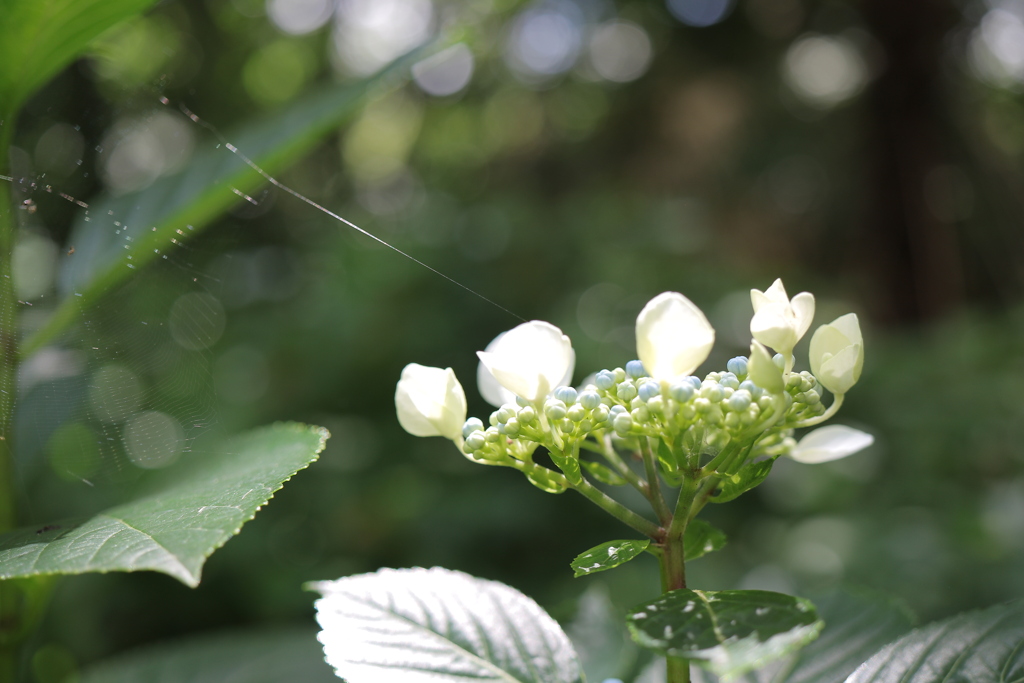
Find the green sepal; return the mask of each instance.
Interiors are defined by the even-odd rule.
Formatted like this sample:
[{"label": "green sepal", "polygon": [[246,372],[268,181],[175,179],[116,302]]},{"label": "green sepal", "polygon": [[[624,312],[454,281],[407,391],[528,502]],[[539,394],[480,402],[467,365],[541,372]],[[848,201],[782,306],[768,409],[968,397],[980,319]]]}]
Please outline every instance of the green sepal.
[{"label": "green sepal", "polygon": [[580,485],[583,481],[579,458],[574,455],[565,455],[552,450],[550,456],[555,465],[563,472],[568,480],[575,485]]},{"label": "green sepal", "polygon": [[541,466],[535,466],[531,469],[523,471],[524,474],[530,483],[542,490],[548,493],[558,494],[564,493],[567,489],[560,476],[548,469]]},{"label": "green sepal", "polygon": [[627,616],[627,625],[634,641],[641,646],[667,656],[686,659],[711,671],[724,680],[729,680],[785,656],[815,639],[825,624],[818,618],[814,605],[803,598],[764,591],[694,591],[682,589],[673,591],[635,607]]},{"label": "green sepal", "polygon": [[623,477],[610,468],[600,463],[591,461],[580,461],[579,464],[595,479],[601,483],[612,486],[620,486],[628,483]]},{"label": "green sepal", "polygon": [[608,570],[621,565],[635,558],[644,552],[650,544],[649,538],[642,540],[619,540],[607,542],[594,547],[577,556],[571,563],[576,578]]},{"label": "green sepal", "polygon": [[726,534],[706,521],[694,519],[688,522],[684,539],[684,557],[687,562],[698,558],[708,553],[719,550],[726,545],[727,539]]},{"label": "green sepal", "polygon": [[768,476],[778,456],[749,463],[740,468],[736,474],[722,476],[718,488],[718,494],[710,498],[710,502],[723,503],[731,501],[748,491],[760,485]]}]

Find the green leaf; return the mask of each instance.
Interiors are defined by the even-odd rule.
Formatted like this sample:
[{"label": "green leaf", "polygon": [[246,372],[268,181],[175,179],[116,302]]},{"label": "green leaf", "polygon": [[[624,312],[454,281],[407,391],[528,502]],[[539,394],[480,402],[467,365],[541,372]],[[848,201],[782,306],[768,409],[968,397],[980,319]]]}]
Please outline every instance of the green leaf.
[{"label": "green leaf", "polygon": [[590,461],[580,461],[580,465],[588,471],[594,479],[601,483],[613,486],[627,485],[627,481],[613,470],[601,463]]},{"label": "green leaf", "polygon": [[1024,680],[1024,600],[1018,600],[981,611],[966,613],[913,631],[879,651],[847,679],[848,683],[1014,683]]},{"label": "green leaf", "polygon": [[685,561],[694,560],[710,552],[719,550],[726,545],[727,539],[726,534],[709,523],[699,519],[693,519],[687,525],[684,541],[684,553]]},{"label": "green leaf", "polygon": [[[238,192],[251,195],[267,180],[224,146],[209,144],[178,174],[160,179],[142,191],[115,197],[102,197],[91,203],[88,213],[79,214],[68,241],[75,249],[74,258],[66,258],[60,284],[65,297],[47,323],[23,344],[21,354],[26,357],[52,339],[106,293],[129,278],[133,272],[190,239],[241,200]],[[342,122],[359,110],[368,98],[424,54],[422,49],[400,58],[375,75],[361,81],[320,88],[271,115],[226,135],[228,140],[265,172],[274,176],[301,158]],[[90,220],[89,216],[114,216],[122,228],[113,231],[107,222]]]},{"label": "green leaf", "polygon": [[[843,683],[854,670],[882,647],[912,629],[912,619],[906,609],[889,598],[860,589],[842,588],[814,600],[820,618],[826,623],[820,637],[791,656],[773,663],[743,677],[744,683]],[[710,674],[704,676],[706,683],[710,683]]]},{"label": "green leaf", "polygon": [[647,549],[650,543],[649,539],[643,540],[619,540],[607,542],[594,547],[577,556],[571,563],[574,573],[574,578],[596,573],[617,567],[637,557]]},{"label": "green leaf", "polygon": [[74,679],[80,683],[136,683],[140,681],[161,681],[169,683],[292,683],[340,683],[333,671],[323,660],[323,653],[316,640],[316,630],[297,629],[265,632],[239,632],[192,638],[140,649],[91,666]]},{"label": "green leaf", "polygon": [[436,567],[432,569],[391,569],[308,585],[324,596],[316,602],[317,618],[322,630],[319,636],[328,662],[347,683],[379,683],[384,680],[414,683],[484,681],[507,683],[575,683],[583,681],[579,660],[569,640],[558,624],[531,599],[507,585]]},{"label": "green leaf", "polygon": [[4,579],[37,575],[150,570],[164,572],[193,587],[199,584],[203,562],[241,529],[289,478],[316,459],[329,434],[322,428],[289,423],[256,429],[222,443],[214,452],[195,453],[189,460],[153,476],[134,501],[117,506],[86,520],[41,525],[0,535],[0,577]]},{"label": "green leaf", "polygon": [[718,494],[710,499],[713,503],[723,503],[731,501],[762,483],[768,476],[774,464],[776,458],[757,461],[744,465],[736,474],[723,477],[719,484]]},{"label": "green leaf", "polygon": [[810,602],[801,598],[764,591],[693,591],[684,589],[672,591],[632,609],[626,619],[632,638],[641,646],[669,656],[691,660],[727,680],[780,658],[816,638],[823,626]]},{"label": "green leaf", "polygon": [[565,477],[543,466],[535,466],[523,472],[530,483],[542,490],[548,493],[558,494],[563,493],[568,489],[565,483]]},{"label": "green leaf", "polygon": [[31,94],[83,52],[89,43],[111,27],[151,6],[155,0],[0,0],[0,119],[7,120]]}]

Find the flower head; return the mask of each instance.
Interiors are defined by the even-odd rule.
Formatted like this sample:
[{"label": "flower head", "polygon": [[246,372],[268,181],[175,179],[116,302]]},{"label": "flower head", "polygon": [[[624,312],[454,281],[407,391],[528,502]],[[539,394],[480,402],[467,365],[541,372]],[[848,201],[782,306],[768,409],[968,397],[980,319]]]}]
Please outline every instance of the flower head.
[{"label": "flower head", "polygon": [[707,359],[715,339],[715,332],[700,309],[684,296],[675,292],[663,292],[649,301],[638,316],[636,324],[636,340],[638,356],[645,370],[656,380],[670,382],[680,377],[689,375]]},{"label": "flower head", "polygon": [[814,316],[815,302],[813,295],[807,292],[802,292],[789,299],[781,279],[777,279],[765,293],[755,289],[751,289],[751,297],[754,313],[750,326],[751,333],[756,340],[782,354],[789,355],[797,343],[808,330]]},{"label": "flower head", "polygon": [[396,389],[395,402],[399,422],[404,429],[415,436],[443,436],[454,441],[461,441],[463,425],[466,421],[467,405],[464,391],[451,368],[442,369],[412,363],[404,368]]},{"label": "flower head", "polygon": [[859,379],[862,371],[864,355],[863,339],[856,314],[850,313],[818,328],[813,335],[810,343],[809,358],[812,371],[822,385],[830,391],[837,395],[845,394]]},{"label": "flower head", "polygon": [[570,382],[575,365],[575,355],[570,339],[558,328],[544,321],[530,321],[497,336],[484,351],[476,352],[482,365],[478,372],[478,382],[482,396],[492,404],[498,406],[512,402],[516,396],[534,403],[542,401],[557,387]]},{"label": "flower head", "polygon": [[853,428],[841,425],[829,425],[815,430],[809,433],[802,438],[791,453],[790,457],[799,462],[806,464],[818,464],[843,458],[858,452],[871,445],[874,441],[874,436]]}]

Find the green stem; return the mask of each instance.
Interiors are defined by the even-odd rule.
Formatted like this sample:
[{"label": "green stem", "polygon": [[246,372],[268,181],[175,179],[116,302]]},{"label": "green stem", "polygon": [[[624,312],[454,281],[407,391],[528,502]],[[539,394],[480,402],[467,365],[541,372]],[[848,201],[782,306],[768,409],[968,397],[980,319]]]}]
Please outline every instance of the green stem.
[{"label": "green stem", "polygon": [[642,454],[649,491],[649,499],[659,520],[664,524],[670,524],[672,517],[662,492],[655,456],[650,446],[649,437],[638,437]]},{"label": "green stem", "polygon": [[[18,357],[17,326],[17,310],[18,306],[12,275],[12,260],[16,227],[14,217],[13,200],[10,186],[0,185],[5,188],[0,195],[0,533],[16,528],[15,489],[12,444],[13,413],[16,394],[16,376]],[[14,117],[0,111],[0,175],[9,175],[9,151],[14,129]]]},{"label": "green stem", "polygon": [[[663,593],[673,590],[686,589],[684,545],[682,534],[677,537],[670,535],[664,540],[662,553],[658,555],[661,572],[662,588]],[[688,660],[666,657],[666,668],[667,672],[666,683],[690,683],[690,669]],[[695,488],[696,481],[686,477],[683,486],[684,491],[691,484]],[[681,501],[684,493],[680,491]],[[677,516],[680,509],[677,504]],[[684,522],[682,530],[686,531]]]},{"label": "green stem", "polygon": [[649,487],[629,466],[619,455],[615,450],[608,435],[604,435],[601,441],[601,446],[595,446],[594,450],[597,450],[614,469],[629,483],[646,498],[650,499],[650,492]]},{"label": "green stem", "polygon": [[801,428],[813,426],[825,421],[832,417],[839,409],[843,403],[846,394],[838,394],[834,396],[831,406],[821,415],[798,422],[791,425],[794,428]]},{"label": "green stem", "polygon": [[664,531],[661,527],[634,512],[595,487],[586,480],[581,478],[580,484],[571,484],[574,489],[610,514],[640,533],[657,540],[663,537]]}]

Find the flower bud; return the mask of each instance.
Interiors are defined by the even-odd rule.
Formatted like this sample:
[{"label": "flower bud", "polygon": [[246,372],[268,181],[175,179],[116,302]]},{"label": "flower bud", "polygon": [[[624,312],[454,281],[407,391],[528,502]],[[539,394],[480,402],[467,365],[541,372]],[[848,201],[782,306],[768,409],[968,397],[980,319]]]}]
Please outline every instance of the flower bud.
[{"label": "flower bud", "polygon": [[444,369],[409,363],[404,369],[396,388],[395,403],[399,422],[406,431],[416,436],[443,436],[454,441],[462,438],[462,428],[466,420],[467,405],[464,391],[451,368]]},{"label": "flower bud", "polygon": [[736,412],[742,412],[746,410],[750,407],[752,400],[750,393],[745,390],[738,390],[729,398],[727,404],[729,409]]},{"label": "flower bud", "polygon": [[554,422],[557,422],[565,418],[567,411],[565,404],[561,401],[556,399],[552,399],[545,404],[544,411],[548,418]]},{"label": "flower bud", "polygon": [[843,316],[826,325],[819,327],[812,337],[809,352],[811,369],[818,381],[827,389],[837,395],[845,394],[859,379],[862,371],[864,354],[863,341],[857,316],[851,313]]},{"label": "flower bud", "polygon": [[655,396],[646,402],[646,406],[649,412],[653,414],[663,414],[665,407],[665,403],[663,397],[659,396]]},{"label": "flower bud", "polygon": [[536,422],[537,418],[536,410],[531,406],[527,406],[520,409],[517,415],[517,418],[520,423],[524,425],[531,425]]},{"label": "flower bud", "polygon": [[637,390],[631,381],[625,381],[617,385],[616,392],[617,397],[624,402],[628,402],[637,396]]},{"label": "flower bud", "polygon": [[616,368],[612,371],[616,384],[620,383],[626,380],[627,376],[623,368]]},{"label": "flower bud", "polygon": [[731,359],[727,362],[727,367],[728,371],[739,377],[747,375],[748,361],[747,357],[742,356],[738,356]]},{"label": "flower bud", "polygon": [[581,432],[590,432],[594,427],[594,422],[590,419],[583,419],[579,424]]},{"label": "flower bud", "polygon": [[723,389],[717,382],[706,380],[702,386],[699,393],[700,397],[708,400],[713,403],[717,403],[723,399]]},{"label": "flower bud", "polygon": [[645,402],[660,394],[660,388],[657,382],[647,381],[638,388],[638,397]]},{"label": "flower bud", "polygon": [[595,383],[601,390],[606,391],[610,390],[616,383],[615,374],[607,370],[603,370],[598,372],[595,378]]},{"label": "flower bud", "polygon": [[631,411],[631,416],[634,422],[642,424],[648,422],[650,419],[650,412],[644,405]]},{"label": "flower bud", "polygon": [[619,436],[626,436],[631,430],[633,426],[633,421],[629,414],[625,413],[621,413],[614,418],[613,423],[613,428]]},{"label": "flower bud", "polygon": [[738,389],[740,383],[737,377],[731,373],[724,373],[717,382],[723,387],[735,390]]},{"label": "flower bud", "polygon": [[579,395],[579,401],[582,406],[588,410],[595,410],[601,403],[601,397],[596,392],[586,391]]},{"label": "flower bud", "polygon": [[577,398],[577,392],[573,387],[567,386],[561,386],[554,389],[553,396],[557,399],[563,401],[567,406],[576,402]]},{"label": "flower bud", "polygon": [[692,384],[686,380],[672,385],[669,390],[671,398],[680,403],[684,403],[690,400],[695,395],[695,390]]},{"label": "flower bud", "polygon": [[643,363],[638,360],[634,360],[627,363],[625,369],[627,375],[635,380],[645,376],[646,375]]},{"label": "flower bud", "polygon": [[517,408],[515,404],[507,404],[500,407],[498,411],[496,411],[497,417],[499,423],[507,423],[510,419],[514,418],[517,413]]},{"label": "flower bud", "polygon": [[467,438],[474,432],[483,430],[484,426],[481,420],[475,417],[468,418],[463,426],[462,431],[463,437]]},{"label": "flower bud", "polygon": [[475,431],[467,435],[464,446],[467,452],[473,452],[479,450],[485,446],[487,441],[485,432],[481,431]]},{"label": "flower bud", "polygon": [[568,419],[574,422],[580,422],[586,417],[586,409],[580,404],[577,403],[568,408],[567,415]]},{"label": "flower bud", "polygon": [[599,424],[605,422],[608,418],[610,414],[608,407],[601,404],[592,411],[591,417],[595,424]]},{"label": "flower bud", "polygon": [[519,421],[515,418],[510,418],[504,425],[504,433],[508,436],[514,438],[519,434],[521,428]]}]

